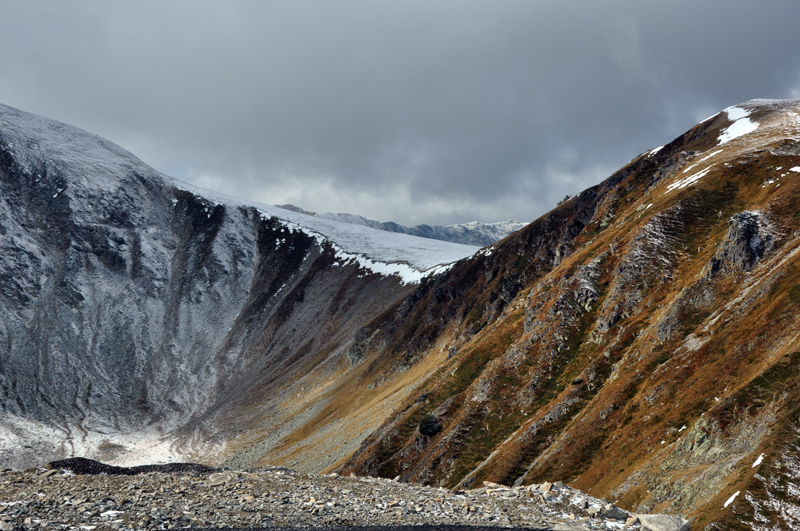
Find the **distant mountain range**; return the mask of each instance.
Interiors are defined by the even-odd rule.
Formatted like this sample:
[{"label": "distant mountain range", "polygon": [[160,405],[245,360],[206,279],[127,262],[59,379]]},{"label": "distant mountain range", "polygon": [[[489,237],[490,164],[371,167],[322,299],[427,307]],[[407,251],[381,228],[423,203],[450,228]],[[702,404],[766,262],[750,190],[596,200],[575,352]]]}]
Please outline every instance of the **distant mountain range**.
[{"label": "distant mountain range", "polygon": [[490,245],[506,237],[512,233],[524,227],[526,223],[509,220],[492,223],[486,223],[475,221],[463,224],[457,224],[445,226],[432,226],[424,224],[411,227],[403,226],[393,222],[381,222],[368,219],[359,215],[344,213],[324,213],[320,214],[303,210],[302,208],[290,204],[278,205],[278,207],[316,217],[369,227],[388,232],[407,234],[420,237],[483,247]]}]

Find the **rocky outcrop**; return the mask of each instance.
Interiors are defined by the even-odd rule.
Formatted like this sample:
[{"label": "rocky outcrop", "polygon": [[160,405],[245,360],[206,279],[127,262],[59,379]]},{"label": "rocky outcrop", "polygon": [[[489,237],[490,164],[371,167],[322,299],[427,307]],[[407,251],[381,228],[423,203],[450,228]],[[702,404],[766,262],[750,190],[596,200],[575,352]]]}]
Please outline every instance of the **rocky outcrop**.
[{"label": "rocky outcrop", "polygon": [[761,259],[773,249],[775,240],[774,233],[764,215],[759,212],[746,211],[734,215],[729,221],[728,231],[710,263],[710,267],[707,274],[712,277],[720,273],[746,272],[752,270]]},{"label": "rocky outcrop", "polygon": [[726,235],[706,267],[704,276],[696,282],[685,288],[677,299],[670,306],[665,316],[659,321],[657,331],[659,341],[666,341],[674,337],[684,326],[688,316],[696,316],[709,310],[718,298],[715,288],[721,277],[749,272],[767,255],[774,250],[776,239],[776,231],[768,222],[762,213],[746,211],[734,215],[730,218]]}]

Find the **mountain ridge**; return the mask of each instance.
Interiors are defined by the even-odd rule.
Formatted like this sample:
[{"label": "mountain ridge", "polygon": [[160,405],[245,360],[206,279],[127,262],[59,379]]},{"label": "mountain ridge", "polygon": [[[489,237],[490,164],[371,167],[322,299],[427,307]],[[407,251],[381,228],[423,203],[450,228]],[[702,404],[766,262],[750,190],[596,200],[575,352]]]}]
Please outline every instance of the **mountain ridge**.
[{"label": "mountain ridge", "polygon": [[524,227],[526,223],[509,220],[491,223],[475,221],[464,223],[444,226],[423,224],[412,227],[408,227],[392,222],[381,222],[369,219],[359,215],[346,213],[319,213],[310,212],[291,204],[278,205],[278,207],[319,218],[335,220],[357,225],[367,226],[388,232],[401,233],[427,238],[482,247],[490,245],[506,237],[510,234]]}]

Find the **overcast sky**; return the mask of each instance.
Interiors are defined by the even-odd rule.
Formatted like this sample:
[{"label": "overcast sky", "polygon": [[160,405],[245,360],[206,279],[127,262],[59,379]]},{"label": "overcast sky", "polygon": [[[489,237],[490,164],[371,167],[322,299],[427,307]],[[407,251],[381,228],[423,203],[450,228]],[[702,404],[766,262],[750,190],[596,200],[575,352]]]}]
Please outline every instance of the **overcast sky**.
[{"label": "overcast sky", "polygon": [[800,4],[797,0],[575,1],[299,1],[74,1],[0,0],[0,102],[66,122],[113,140],[162,172],[228,194],[272,204],[290,203],[319,212],[348,212],[409,225],[514,219],[529,222],[553,207],[559,199],[597,183],[641,152],[666,143],[702,119],[726,107],[748,99],[800,97]]}]

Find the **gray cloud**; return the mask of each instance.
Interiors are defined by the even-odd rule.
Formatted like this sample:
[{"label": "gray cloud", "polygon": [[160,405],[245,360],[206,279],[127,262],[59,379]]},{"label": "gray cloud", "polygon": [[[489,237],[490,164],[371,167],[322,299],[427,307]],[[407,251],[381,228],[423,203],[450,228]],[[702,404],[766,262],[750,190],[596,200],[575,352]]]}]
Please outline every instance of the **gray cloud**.
[{"label": "gray cloud", "polygon": [[754,2],[739,0],[648,2],[618,0],[563,2],[374,1],[310,2],[128,2],[107,0],[103,2],[0,1],[0,101],[77,125],[113,140],[164,172],[233,195],[274,203],[292,202],[317,211],[346,211],[409,224],[536,218],[563,196],[593,185],[642,151],[663,144],[711,113],[753,97],[785,98],[800,95],[800,35],[795,28],[800,12],[797,1]]}]

